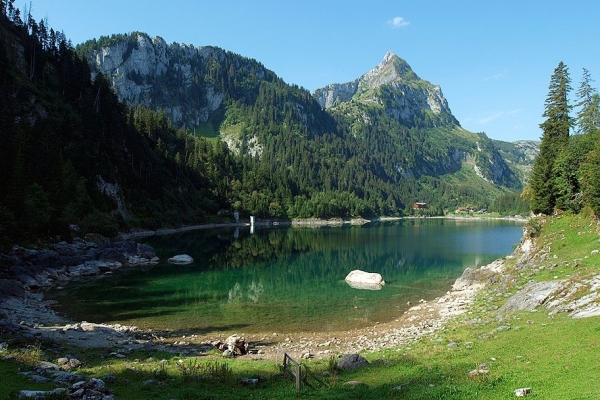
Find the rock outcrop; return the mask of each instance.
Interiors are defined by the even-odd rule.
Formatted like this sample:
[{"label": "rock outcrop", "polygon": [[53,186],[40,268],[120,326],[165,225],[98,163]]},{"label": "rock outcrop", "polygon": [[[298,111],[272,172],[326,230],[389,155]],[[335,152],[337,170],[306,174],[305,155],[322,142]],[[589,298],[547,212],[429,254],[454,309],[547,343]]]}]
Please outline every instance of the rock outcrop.
[{"label": "rock outcrop", "polygon": [[314,92],[314,96],[322,107],[327,109],[355,99],[376,103],[384,103],[380,92],[373,90],[383,87],[388,87],[387,95],[391,95],[392,101],[386,103],[386,112],[397,119],[407,121],[424,110],[428,110],[435,114],[443,113],[452,116],[448,103],[443,94],[440,87],[421,79],[411,68],[408,63],[393,53],[388,51],[381,63],[354,81],[341,84],[331,84]]},{"label": "rock outcrop", "polygon": [[55,244],[49,248],[37,250],[14,246],[9,253],[0,255],[0,261],[6,266],[0,274],[0,300],[7,297],[23,297],[26,291],[50,287],[54,285],[64,285],[72,280],[99,276],[113,271],[127,265],[143,265],[156,264],[158,259],[150,246],[132,241],[124,240],[111,241],[102,237],[94,240],[75,239],[74,243],[60,242]]},{"label": "rock outcrop", "polygon": [[349,370],[362,367],[369,365],[369,362],[364,358],[358,354],[347,354],[340,359],[337,364],[338,368],[345,370]]},{"label": "rock outcrop", "polygon": [[[224,50],[210,46],[197,47],[183,44],[168,44],[160,37],[150,38],[146,33],[135,33],[121,40],[114,40],[86,54],[94,74],[101,73],[110,79],[119,99],[129,104],[141,105],[153,109],[160,109],[167,113],[176,126],[185,126],[192,128],[208,120],[210,113],[218,109],[222,103],[225,94],[216,89],[210,82],[206,83],[204,75],[199,73],[198,69],[207,69],[206,65],[210,59],[223,60],[227,54]],[[171,89],[157,92],[157,88],[165,89],[167,85]],[[191,92],[192,96],[183,92]],[[263,74],[260,70],[256,74]]]}]

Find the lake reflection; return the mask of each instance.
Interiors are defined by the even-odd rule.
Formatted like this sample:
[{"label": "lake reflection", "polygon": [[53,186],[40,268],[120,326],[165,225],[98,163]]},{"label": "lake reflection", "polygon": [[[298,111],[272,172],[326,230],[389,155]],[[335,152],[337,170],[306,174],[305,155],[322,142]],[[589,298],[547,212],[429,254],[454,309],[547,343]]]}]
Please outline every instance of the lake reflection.
[{"label": "lake reflection", "polygon": [[[510,253],[522,234],[522,224],[497,221],[462,221],[438,219],[424,219],[333,228],[292,228],[258,229],[251,235],[249,228],[235,229],[202,230],[145,239],[156,251],[162,261],[176,254],[190,254],[196,262],[187,266],[161,264],[149,270],[124,270],[109,278],[54,294],[71,317],[89,321],[119,323],[149,328],[204,332],[221,331],[262,332],[291,331],[332,331],[350,329],[395,319],[407,308],[406,303],[436,297],[448,290],[454,280],[468,267],[478,267]],[[387,284],[379,290],[354,289],[343,280],[354,269],[380,273]]]}]

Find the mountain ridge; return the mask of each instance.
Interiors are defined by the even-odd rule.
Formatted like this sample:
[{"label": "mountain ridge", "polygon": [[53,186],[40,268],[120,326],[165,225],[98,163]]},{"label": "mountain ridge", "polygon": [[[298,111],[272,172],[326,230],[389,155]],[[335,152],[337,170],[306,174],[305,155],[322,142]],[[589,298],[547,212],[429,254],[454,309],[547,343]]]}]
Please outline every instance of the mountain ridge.
[{"label": "mountain ridge", "polygon": [[[487,136],[463,131],[459,122],[453,115],[440,87],[420,78],[406,61],[388,51],[381,62],[355,80],[341,84],[331,84],[310,94],[295,85],[288,85],[258,62],[218,48],[167,43],[159,37],[152,40],[147,34],[136,32],[113,40],[102,39],[88,42],[77,48],[92,63],[92,72],[102,72],[111,80],[120,98],[130,104],[139,104],[167,112],[177,126],[183,125],[190,129],[208,126],[213,135],[226,141],[231,150],[239,153],[244,148],[255,156],[268,152],[269,135],[281,135],[282,125],[270,125],[264,129],[249,128],[248,124],[262,124],[258,115],[250,116],[251,121],[241,121],[233,115],[248,107],[255,108],[260,96],[273,90],[273,85],[280,87],[290,86],[289,100],[264,98],[265,106],[274,107],[269,113],[284,126],[301,125],[307,137],[339,129],[348,131],[356,140],[363,140],[367,131],[379,131],[378,140],[390,141],[396,159],[394,168],[401,177],[438,176],[459,171],[467,161],[473,166],[475,176],[494,185],[515,188],[520,186],[516,172],[507,164]],[[329,115],[334,116],[336,127],[323,121],[330,118],[315,108],[307,94]],[[390,170],[386,179],[397,180]],[[120,62],[106,62],[107,55]],[[149,69],[144,63],[157,64]],[[488,155],[481,154],[482,147]],[[169,64],[166,70],[161,66]]]},{"label": "mountain ridge", "polygon": [[391,114],[406,123],[419,112],[426,109],[437,115],[444,113],[457,125],[461,125],[452,114],[447,101],[444,96],[439,85],[434,85],[420,78],[412,69],[406,61],[390,51],[385,54],[382,61],[373,68],[358,78],[350,82],[339,84],[334,83],[314,91],[313,94],[321,106],[326,109],[332,108],[350,101],[356,101],[382,103],[381,94],[378,90],[385,86],[393,89],[394,102],[398,105],[390,110]]}]

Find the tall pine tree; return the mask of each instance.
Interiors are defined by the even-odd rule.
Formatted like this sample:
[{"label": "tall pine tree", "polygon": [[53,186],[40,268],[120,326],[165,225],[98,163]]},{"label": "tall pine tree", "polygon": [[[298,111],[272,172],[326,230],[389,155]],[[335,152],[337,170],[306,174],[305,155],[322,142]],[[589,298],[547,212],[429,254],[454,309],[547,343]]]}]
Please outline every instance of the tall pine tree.
[{"label": "tall pine tree", "polygon": [[600,97],[595,89],[591,87],[591,83],[593,80],[588,70],[584,68],[582,80],[579,89],[577,93],[578,99],[576,106],[578,110],[576,117],[577,132],[581,134],[587,134],[594,133],[600,129]]},{"label": "tall pine tree", "polygon": [[548,95],[545,102],[545,110],[543,115],[546,119],[540,126],[543,131],[539,154],[534,165],[529,184],[531,197],[531,208],[534,213],[550,214],[554,211],[558,198],[563,196],[571,189],[564,186],[571,180],[565,175],[569,175],[568,171],[562,171],[564,163],[554,164],[559,156],[564,160],[567,148],[572,120],[569,115],[571,108],[568,101],[568,95],[571,90],[570,82],[571,82],[567,66],[561,61],[555,69],[550,82]]}]

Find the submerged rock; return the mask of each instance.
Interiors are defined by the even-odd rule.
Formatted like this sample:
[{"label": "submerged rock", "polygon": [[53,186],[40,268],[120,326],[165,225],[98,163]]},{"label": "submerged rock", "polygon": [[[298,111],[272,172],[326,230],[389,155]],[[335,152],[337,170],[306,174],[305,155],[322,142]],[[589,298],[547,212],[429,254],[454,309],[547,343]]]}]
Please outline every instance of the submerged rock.
[{"label": "submerged rock", "polygon": [[184,255],[177,255],[168,259],[168,263],[175,264],[179,264],[183,265],[186,264],[190,264],[194,262],[194,260],[191,256],[183,254]]},{"label": "submerged rock", "polygon": [[353,270],[346,276],[345,280],[351,287],[359,289],[379,290],[385,283],[382,277],[379,273],[372,273],[366,272],[359,270]]}]

